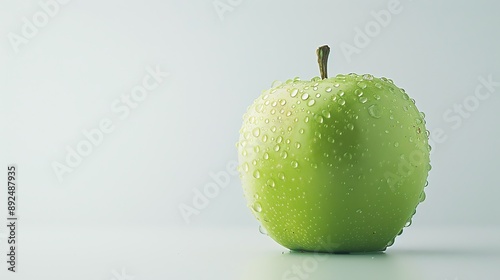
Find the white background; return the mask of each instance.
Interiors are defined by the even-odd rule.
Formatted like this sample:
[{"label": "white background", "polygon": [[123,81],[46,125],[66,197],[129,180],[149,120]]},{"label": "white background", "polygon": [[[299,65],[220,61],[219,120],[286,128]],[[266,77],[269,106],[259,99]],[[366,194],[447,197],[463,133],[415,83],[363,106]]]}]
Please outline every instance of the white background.
[{"label": "white background", "polygon": [[[496,279],[500,271],[482,259],[498,260],[498,235],[492,234],[500,224],[498,158],[500,85],[493,86],[488,97],[480,101],[474,94],[482,78],[500,83],[500,37],[498,33],[500,3],[493,1],[399,1],[398,9],[384,25],[377,23],[374,15],[388,9],[389,1],[199,1],[72,1],[60,5],[43,23],[44,4],[52,1],[2,1],[0,5],[0,112],[1,131],[0,166],[15,163],[19,166],[20,274],[7,277],[22,279],[65,279],[79,275],[74,269],[88,271],[82,279],[116,279],[112,272],[124,267],[138,279],[155,279],[175,275],[181,280],[202,265],[203,258],[194,258],[201,250],[205,259],[217,258],[217,250],[210,251],[213,244],[220,244],[222,263],[215,263],[201,278],[238,279],[249,273],[232,273],[230,261],[238,267],[263,258],[261,253],[272,259],[286,250],[258,232],[258,225],[247,208],[237,174],[197,215],[189,216],[189,225],[179,211],[180,204],[191,205],[195,192],[214,180],[210,174],[226,173],[226,166],[237,159],[235,144],[243,113],[255,98],[275,80],[284,80],[298,76],[306,80],[318,75],[315,50],[319,45],[328,44],[332,47],[329,66],[329,74],[354,72],[389,77],[406,90],[426,116],[431,138],[442,133],[434,142],[431,157],[432,164],[426,201],[420,205],[413,224],[394,245],[392,260],[409,263],[402,273],[412,268],[411,262],[429,251],[418,251],[419,244],[437,244],[436,258],[449,262],[439,272],[426,274],[427,279]],[[68,147],[75,149],[85,138],[81,130],[95,130],[103,119],[110,119],[114,128],[70,173],[64,173],[61,182],[53,168],[54,162],[65,163]],[[111,106],[139,85],[150,69],[158,68],[170,74],[123,118]],[[481,242],[479,253],[462,252],[449,242],[449,235],[457,237],[456,243],[474,247],[475,242]],[[254,277],[278,279],[287,269],[278,269]],[[324,276],[325,265],[320,264],[308,276],[319,279]],[[368,28],[368,40],[363,46],[355,39]],[[0,259],[4,257],[6,228],[1,227],[2,238]],[[34,22],[36,30],[25,36],[26,21]],[[141,254],[142,264],[157,263],[157,268],[149,268],[134,261]],[[350,55],[341,49],[348,44],[358,51]],[[0,205],[4,210],[6,190],[2,188]],[[461,254],[464,262],[449,263],[450,259]],[[398,244],[409,253],[398,258]],[[132,249],[119,254],[111,249],[121,247]],[[103,243],[100,254],[88,250]],[[394,266],[376,254],[383,266]],[[458,106],[464,106],[465,114],[458,114]],[[303,263],[300,255],[290,262]],[[6,273],[5,265],[0,264],[0,273]],[[141,240],[152,246],[145,249]],[[392,278],[404,279],[399,273]]]}]

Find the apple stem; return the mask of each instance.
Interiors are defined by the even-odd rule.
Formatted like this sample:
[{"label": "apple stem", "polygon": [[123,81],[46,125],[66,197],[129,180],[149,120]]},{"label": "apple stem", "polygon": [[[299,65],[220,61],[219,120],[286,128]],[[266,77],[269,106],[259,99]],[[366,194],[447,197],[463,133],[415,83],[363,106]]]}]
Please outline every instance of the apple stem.
[{"label": "apple stem", "polygon": [[327,71],[327,66],[328,58],[330,51],[330,47],[327,45],[323,45],[318,48],[316,52],[318,58],[318,62],[320,70],[321,79],[325,79],[328,78]]}]

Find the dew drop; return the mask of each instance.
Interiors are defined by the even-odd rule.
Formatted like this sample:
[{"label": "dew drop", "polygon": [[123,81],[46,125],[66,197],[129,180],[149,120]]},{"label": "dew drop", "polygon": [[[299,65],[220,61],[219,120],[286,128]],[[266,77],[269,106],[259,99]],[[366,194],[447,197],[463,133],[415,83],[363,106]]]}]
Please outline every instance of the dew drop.
[{"label": "dew drop", "polygon": [[426,197],[426,195],[424,191],[422,191],[420,195],[419,200],[421,202],[425,201]]},{"label": "dew drop", "polygon": [[330,112],[326,110],[324,110],[323,109],[322,114],[325,118],[330,118],[331,116]]},{"label": "dew drop", "polygon": [[265,142],[267,142],[268,138],[268,137],[265,133],[262,137],[262,141]]},{"label": "dew drop", "polygon": [[296,141],[295,146],[297,149],[300,149],[301,145],[301,143],[297,142]]},{"label": "dew drop", "polygon": [[262,211],[262,207],[260,203],[259,202],[255,202],[252,206],[252,208],[255,212],[260,213]]},{"label": "dew drop", "polygon": [[349,123],[346,125],[349,130],[354,130],[354,125],[350,123]]},{"label": "dew drop", "polygon": [[269,159],[269,155],[266,151],[263,156],[263,157],[265,160]]},{"label": "dew drop", "polygon": [[285,151],[282,151],[280,155],[283,159],[286,159],[288,155],[289,154]]},{"label": "dew drop", "polygon": [[309,98],[309,94],[308,93],[304,93],[303,95],[302,93],[301,99],[303,100],[307,100]]},{"label": "dew drop", "polygon": [[345,105],[346,101],[343,99],[339,98],[338,101],[339,104],[341,105]]},{"label": "dew drop", "polygon": [[364,89],[368,86],[367,85],[365,82],[358,82],[357,84],[359,88]]},{"label": "dew drop", "polygon": [[259,137],[260,133],[260,128],[256,127],[258,128],[254,128],[252,131],[253,136],[258,137]]},{"label": "dew drop", "polygon": [[297,95],[299,91],[297,88],[294,88],[290,93],[290,95],[292,98],[297,96]]},{"label": "dew drop", "polygon": [[261,225],[259,225],[259,232],[264,235],[268,235],[268,234],[265,228]]},{"label": "dew drop", "polygon": [[279,102],[281,106],[284,106],[286,104],[286,100],[285,99],[281,99]]},{"label": "dew drop", "polygon": [[282,136],[278,136],[276,140],[278,142],[276,143],[281,143],[283,141],[283,137]]},{"label": "dew drop", "polygon": [[302,127],[299,131],[300,134],[304,134],[305,131]]},{"label": "dew drop", "polygon": [[394,147],[398,147],[399,145],[398,141],[397,143],[396,141],[394,144]]},{"label": "dew drop", "polygon": [[373,80],[373,76],[369,74],[365,74],[361,77],[363,77],[363,79],[368,80]]},{"label": "dew drop", "polygon": [[305,123],[308,123],[309,122],[309,118],[307,115],[304,120]]},{"label": "dew drop", "polygon": [[412,222],[411,218],[407,220],[404,226],[405,227],[409,227],[412,223]]},{"label": "dew drop", "polygon": [[267,186],[271,187],[275,187],[275,183],[273,179],[268,179],[266,183],[267,185]]},{"label": "dew drop", "polygon": [[308,101],[307,105],[309,106],[313,106],[315,104],[315,100],[313,99],[312,99]]},{"label": "dew drop", "polygon": [[277,80],[273,81],[273,82],[271,86],[272,88],[277,87],[283,84],[282,83],[282,82],[278,80]]},{"label": "dew drop", "polygon": [[298,163],[298,162],[294,160],[295,161],[291,161],[291,165],[293,168],[297,168],[299,164]]},{"label": "dew drop", "polygon": [[282,180],[285,180],[285,174],[281,172],[279,173],[278,174],[278,178]]},{"label": "dew drop", "polygon": [[381,117],[381,113],[379,108],[378,105],[374,104],[368,107],[368,112],[370,116],[377,119]]},{"label": "dew drop", "polygon": [[280,150],[280,146],[278,143],[276,146],[275,144],[274,151],[276,151],[276,152]]},{"label": "dew drop", "polygon": [[315,118],[316,122],[321,123],[325,122],[324,121],[323,117],[320,115],[316,115]]},{"label": "dew drop", "polygon": [[253,173],[253,177],[257,179],[260,178],[260,172],[257,168]]},{"label": "dew drop", "polygon": [[362,96],[358,99],[359,101],[359,102],[364,104],[365,103],[366,103],[368,99],[366,97]]},{"label": "dew drop", "polygon": [[244,162],[246,163],[243,163],[242,167],[245,172],[247,173],[249,171],[249,167],[248,163]]},{"label": "dew drop", "polygon": [[324,90],[327,92],[331,92],[332,90],[332,88],[330,87],[328,87]]}]

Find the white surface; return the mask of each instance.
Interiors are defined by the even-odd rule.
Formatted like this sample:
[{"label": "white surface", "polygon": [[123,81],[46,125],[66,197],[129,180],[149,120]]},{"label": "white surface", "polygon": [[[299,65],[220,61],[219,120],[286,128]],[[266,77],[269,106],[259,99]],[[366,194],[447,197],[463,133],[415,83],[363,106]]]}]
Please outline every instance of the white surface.
[{"label": "white surface", "polygon": [[[135,280],[180,279],[331,279],[374,279],[399,280],[403,279],[450,280],[490,280],[500,279],[500,228],[408,228],[385,253],[339,255],[290,252],[266,236],[260,234],[257,229],[243,228],[209,229],[145,228],[100,229],[78,228],[24,228],[20,234],[19,271],[16,275],[6,272],[5,265],[1,270],[2,279],[46,279],[57,280],[120,279],[114,273],[133,276]],[[299,267],[304,274],[293,274],[294,266]]]}]

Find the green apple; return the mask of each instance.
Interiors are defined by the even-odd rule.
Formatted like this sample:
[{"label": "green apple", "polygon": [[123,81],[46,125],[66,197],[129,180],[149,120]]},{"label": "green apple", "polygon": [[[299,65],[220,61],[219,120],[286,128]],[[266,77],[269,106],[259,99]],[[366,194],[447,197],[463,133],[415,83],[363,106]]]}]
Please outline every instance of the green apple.
[{"label": "green apple", "polygon": [[240,177],[248,205],[270,237],[280,244],[292,250],[342,253],[378,251],[384,250],[394,242],[394,238],[409,224],[418,204],[425,199],[424,191],[430,166],[428,136],[423,113],[419,112],[412,99],[390,79],[356,74],[338,75],[332,78],[327,78],[326,67],[329,51],[328,46],[322,46],[317,51],[321,76],[305,81],[294,78],[283,83],[275,82],[271,89],[263,91],[244,115],[238,143]]}]

